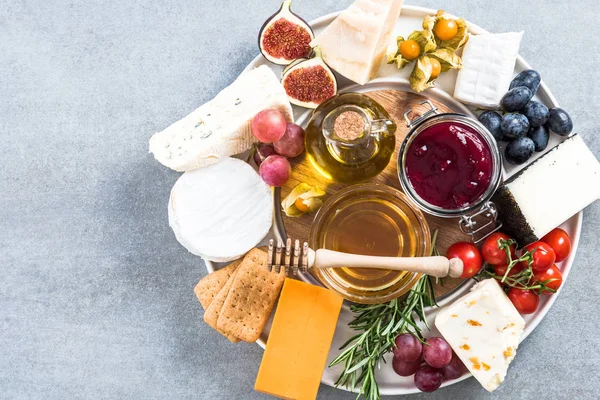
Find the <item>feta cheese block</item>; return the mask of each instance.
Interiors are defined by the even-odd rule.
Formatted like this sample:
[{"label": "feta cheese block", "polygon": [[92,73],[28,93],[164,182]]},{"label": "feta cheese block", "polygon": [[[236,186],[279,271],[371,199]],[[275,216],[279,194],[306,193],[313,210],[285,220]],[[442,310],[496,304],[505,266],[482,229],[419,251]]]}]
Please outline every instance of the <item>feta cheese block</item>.
[{"label": "feta cheese block", "polygon": [[509,365],[514,358],[525,326],[525,322],[495,279],[486,279],[472,287],[471,292],[440,311],[435,320],[435,325],[457,355],[473,375],[487,391],[493,391],[503,382]]},{"label": "feta cheese block", "polygon": [[322,52],[323,60],[332,68],[345,77],[359,84],[364,84],[375,77],[383,61],[396,22],[402,9],[403,0],[357,0],[344,11],[320,34],[310,42],[311,47],[319,46]]},{"label": "feta cheese block", "polygon": [[190,252],[211,261],[222,262],[230,261],[241,257],[260,242],[271,229],[273,208],[272,192],[250,165],[239,159],[227,158],[220,162],[197,170],[184,173],[177,181],[172,189],[168,206],[169,223],[178,241]]},{"label": "feta cheese block", "polygon": [[536,241],[593,202],[600,198],[600,164],[594,155],[578,135],[574,135],[552,149],[506,181],[497,191],[492,198],[498,209],[498,218],[503,224],[502,231],[514,238],[521,247]]},{"label": "feta cheese block", "polygon": [[251,120],[260,111],[270,108],[277,109],[283,113],[288,121],[293,122],[293,113],[286,94],[275,73],[268,66],[264,65],[244,73],[229,86],[221,91],[215,98],[164,130],[152,136],[150,140],[150,151],[161,164],[177,171],[189,171],[215,163],[224,158],[249,150],[256,140],[251,131]]},{"label": "feta cheese block", "polygon": [[464,103],[483,108],[492,109],[498,109],[501,98],[508,90],[513,76],[515,64],[518,54],[523,32],[512,33],[471,35],[463,50],[462,61],[463,65],[458,74],[454,93],[454,97]]}]

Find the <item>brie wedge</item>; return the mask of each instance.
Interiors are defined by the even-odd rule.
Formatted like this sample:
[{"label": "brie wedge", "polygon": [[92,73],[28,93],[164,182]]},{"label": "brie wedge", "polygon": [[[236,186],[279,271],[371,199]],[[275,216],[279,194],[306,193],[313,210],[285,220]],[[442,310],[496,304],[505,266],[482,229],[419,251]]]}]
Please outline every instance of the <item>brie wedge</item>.
[{"label": "brie wedge", "polygon": [[514,358],[525,326],[525,322],[495,279],[488,279],[478,283],[472,288],[471,292],[440,311],[435,320],[435,325],[457,355],[473,375],[487,391],[493,391],[503,382],[509,365]]},{"label": "brie wedge", "polygon": [[513,33],[471,35],[463,50],[462,61],[464,66],[459,70],[454,93],[454,97],[464,103],[483,108],[492,109],[497,109],[502,98],[509,88],[511,82],[523,32]]},{"label": "brie wedge", "polygon": [[293,122],[293,113],[286,94],[275,73],[268,66],[264,65],[243,74],[228,87],[224,89],[212,100],[204,104],[187,116],[150,138],[150,151],[160,163],[177,171],[189,171],[215,163],[224,158],[249,150],[256,140],[251,131],[251,120],[260,111],[270,108],[277,109],[283,113],[288,121]]},{"label": "brie wedge", "polygon": [[514,238],[521,247],[538,240],[590,204],[600,198],[600,163],[578,134],[574,135],[549,151],[512,177],[499,188],[492,198],[498,209],[498,218],[503,224],[502,231]]},{"label": "brie wedge", "polygon": [[171,191],[168,208],[169,223],[178,241],[190,252],[211,261],[222,262],[230,261],[241,257],[260,242],[267,234],[271,228],[273,207],[272,192],[250,165],[239,159],[227,158],[220,162],[201,169],[184,173],[177,181]]},{"label": "brie wedge", "polygon": [[403,2],[403,0],[357,0],[344,11],[320,34],[310,42],[311,47],[319,46],[322,52],[323,60],[332,68],[345,77],[359,84],[364,84],[375,77],[383,61],[396,22],[399,16]]}]

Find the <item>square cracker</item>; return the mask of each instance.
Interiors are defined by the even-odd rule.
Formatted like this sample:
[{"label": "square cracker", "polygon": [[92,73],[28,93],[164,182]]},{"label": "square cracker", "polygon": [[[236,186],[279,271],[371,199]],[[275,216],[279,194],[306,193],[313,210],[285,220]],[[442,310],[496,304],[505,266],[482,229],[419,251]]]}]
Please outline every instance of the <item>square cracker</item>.
[{"label": "square cracker", "polygon": [[285,279],[285,273],[283,267],[279,274],[267,271],[267,252],[255,248],[248,253],[238,268],[233,278],[233,283],[221,310],[217,323],[219,329],[245,341],[252,342],[258,340],[270,315]]},{"label": "square cracker", "polygon": [[226,283],[235,270],[241,263],[242,259],[234,261],[227,266],[219,270],[213,272],[202,278],[195,287],[194,291],[203,308],[206,310],[215,297]]},{"label": "square cracker", "polygon": [[234,269],[230,277],[221,289],[213,299],[212,301],[205,311],[204,316],[204,321],[215,330],[228,338],[231,342],[238,342],[241,340],[235,336],[224,331],[218,328],[217,323],[218,318],[228,294],[232,286],[234,280],[239,270],[239,267]]}]

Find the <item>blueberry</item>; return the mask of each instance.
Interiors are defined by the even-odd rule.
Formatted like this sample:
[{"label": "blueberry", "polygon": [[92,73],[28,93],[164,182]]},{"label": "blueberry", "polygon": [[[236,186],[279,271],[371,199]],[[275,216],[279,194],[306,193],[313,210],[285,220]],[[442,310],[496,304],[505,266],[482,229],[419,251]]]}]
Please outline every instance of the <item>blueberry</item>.
[{"label": "blueberry", "polygon": [[548,126],[550,130],[561,136],[566,136],[570,134],[573,129],[573,125],[572,120],[568,113],[561,108],[558,107],[550,109],[549,113]]},{"label": "blueberry", "polygon": [[497,141],[502,139],[504,135],[502,134],[501,127],[502,116],[498,113],[494,111],[485,111],[478,117],[479,121],[487,128]]},{"label": "blueberry", "polygon": [[509,112],[513,112],[522,110],[532,98],[533,94],[529,88],[525,87],[516,87],[510,90],[501,98],[500,104],[503,110]]},{"label": "blueberry", "polygon": [[534,95],[538,88],[541,81],[541,75],[536,71],[531,69],[523,71],[516,76],[512,81],[510,85],[510,89],[521,86],[529,88]]},{"label": "blueberry", "polygon": [[548,128],[544,125],[537,127],[531,127],[527,135],[534,143],[535,147],[535,151],[538,152],[543,151],[547,147],[549,139],[549,132]]},{"label": "blueberry", "polygon": [[525,136],[529,129],[529,123],[527,117],[521,114],[517,113],[510,113],[504,115],[502,119],[501,126],[502,133],[507,137],[512,139]]},{"label": "blueberry", "polygon": [[530,101],[525,107],[523,113],[528,119],[531,127],[538,127],[544,125],[548,121],[549,115],[549,111],[547,107],[543,104],[539,102],[535,101]]},{"label": "blueberry", "polygon": [[519,137],[508,144],[505,150],[505,157],[508,162],[512,164],[519,165],[524,163],[530,158],[533,153],[535,149],[535,145],[532,139],[528,137]]}]

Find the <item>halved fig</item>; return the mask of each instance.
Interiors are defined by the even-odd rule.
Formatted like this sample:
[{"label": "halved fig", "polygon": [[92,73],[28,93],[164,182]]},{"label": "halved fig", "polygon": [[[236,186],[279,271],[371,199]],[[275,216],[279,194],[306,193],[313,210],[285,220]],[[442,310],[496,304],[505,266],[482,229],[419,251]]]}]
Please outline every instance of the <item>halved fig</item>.
[{"label": "halved fig", "polygon": [[318,47],[314,48],[315,56],[309,59],[306,58],[297,60],[284,69],[282,75],[282,84],[291,103],[300,106],[308,108],[315,108],[324,101],[334,96],[337,92],[337,83],[336,78],[333,72],[321,58],[321,52]]},{"label": "halved fig", "polygon": [[296,59],[309,57],[311,53],[310,41],[314,38],[314,33],[308,24],[301,18],[292,12],[290,8],[292,0],[284,0],[280,9],[267,20],[263,25],[259,34],[259,48],[264,57],[268,60],[279,65],[287,65]]}]

